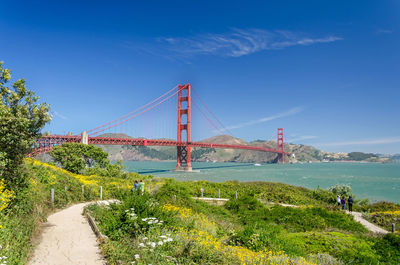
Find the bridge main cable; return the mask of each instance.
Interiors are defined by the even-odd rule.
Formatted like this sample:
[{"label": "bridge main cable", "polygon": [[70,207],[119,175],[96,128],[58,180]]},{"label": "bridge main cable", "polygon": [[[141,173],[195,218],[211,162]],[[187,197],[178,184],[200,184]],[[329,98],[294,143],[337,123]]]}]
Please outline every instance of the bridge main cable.
[{"label": "bridge main cable", "polygon": [[[177,91],[165,98],[161,101],[154,105],[135,115],[128,118],[117,123],[102,129],[102,130],[97,131],[90,134],[88,135],[90,136],[106,130],[114,127],[140,115],[150,110],[164,102],[169,99],[175,95],[180,91],[178,89]],[[124,117],[128,116],[129,115],[125,115]],[[140,108],[143,109],[143,108],[144,107]],[[108,123],[109,124],[113,122]],[[119,120],[121,119],[116,119]]]},{"label": "bridge main cable", "polygon": [[[134,111],[127,114],[121,117],[107,123],[90,130],[87,131],[87,133],[91,132],[98,129],[110,124],[111,124],[124,118],[135,113],[148,106],[152,104],[160,99],[164,97],[170,93],[174,90],[177,89],[178,85],[177,85],[159,97],[150,102],[143,106],[139,108]],[[97,133],[96,131],[95,133],[91,133],[90,135]],[[109,127],[107,128],[112,128],[110,127]]]}]

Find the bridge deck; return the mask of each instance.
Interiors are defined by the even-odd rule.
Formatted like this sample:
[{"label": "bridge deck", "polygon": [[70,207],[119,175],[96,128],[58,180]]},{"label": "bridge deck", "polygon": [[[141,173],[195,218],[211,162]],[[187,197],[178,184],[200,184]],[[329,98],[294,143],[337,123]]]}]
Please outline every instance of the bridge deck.
[{"label": "bridge deck", "polygon": [[[96,137],[89,137],[88,142],[89,144],[98,145],[122,145],[145,146],[185,146],[205,148],[239,149],[248,150],[267,152],[275,153],[280,154],[290,155],[290,153],[281,151],[277,149],[258,147],[251,146],[245,145],[232,145],[211,143],[195,142],[181,142],[170,140],[159,140],[136,138],[118,138]],[[81,137],[79,136],[51,135],[49,136],[45,136],[38,140],[38,146],[32,154],[34,155],[49,151],[53,146],[59,145],[63,143],[74,142],[81,143]]]}]

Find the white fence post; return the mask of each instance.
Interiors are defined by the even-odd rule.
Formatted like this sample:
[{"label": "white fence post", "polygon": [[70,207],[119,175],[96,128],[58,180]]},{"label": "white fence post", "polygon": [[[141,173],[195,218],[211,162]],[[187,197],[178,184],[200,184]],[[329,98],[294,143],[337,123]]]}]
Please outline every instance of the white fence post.
[{"label": "white fence post", "polygon": [[100,200],[102,200],[103,196],[103,190],[101,185],[100,187]]}]

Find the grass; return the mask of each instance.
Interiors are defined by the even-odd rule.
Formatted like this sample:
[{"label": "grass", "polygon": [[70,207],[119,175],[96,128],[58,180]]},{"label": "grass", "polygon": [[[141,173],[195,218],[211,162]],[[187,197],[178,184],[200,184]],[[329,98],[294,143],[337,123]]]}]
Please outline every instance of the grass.
[{"label": "grass", "polygon": [[[40,223],[44,222],[49,214],[57,209],[63,208],[71,204],[83,201],[91,201],[99,198],[99,186],[103,185],[104,194],[103,195],[105,199],[114,197],[118,190],[118,185],[123,188],[129,188],[133,180],[131,179],[116,179],[92,176],[85,176],[69,172],[49,164],[44,163],[31,159],[26,159],[25,168],[22,174],[26,175],[28,180],[25,188],[20,190],[14,194],[8,206],[0,211],[0,223],[1,227],[0,232],[0,256],[7,256],[7,264],[26,264],[33,247],[32,240],[39,231]],[[55,196],[54,203],[51,203],[51,189],[54,189]],[[85,188],[82,194],[82,184]],[[4,197],[2,192],[1,196]]]},{"label": "grass", "polygon": [[[27,159],[25,174],[29,175],[27,187],[15,194],[8,194],[8,199],[0,209],[0,219],[2,227],[0,231],[0,256],[7,256],[7,264],[26,264],[33,247],[32,240],[39,230],[39,226],[51,212],[77,202],[99,199],[99,187],[103,186],[104,198],[119,198],[121,203],[108,206],[91,205],[89,209],[98,222],[101,231],[110,238],[100,247],[109,264],[183,264],[385,264],[400,264],[400,235],[390,234],[380,237],[371,237],[364,227],[354,221],[351,216],[345,214],[333,206],[335,195],[322,189],[311,190],[279,183],[266,183],[262,182],[242,183],[232,181],[223,183],[212,183],[204,181],[186,182],[146,177],[146,193],[142,196],[130,190],[135,179],[145,178],[139,175],[127,174],[118,178],[79,175],[35,160]],[[214,206],[192,198],[200,195],[200,188],[204,188],[204,196],[216,197],[220,189],[221,196],[231,200],[224,206]],[[399,207],[395,204],[382,203],[365,206],[364,210],[374,214],[397,213]],[[296,208],[267,205],[266,201],[293,204],[301,206]],[[50,189],[54,189],[56,194],[54,203],[50,202]],[[6,199],[7,191],[0,186],[0,195]],[[240,198],[234,198],[236,189]]]}]

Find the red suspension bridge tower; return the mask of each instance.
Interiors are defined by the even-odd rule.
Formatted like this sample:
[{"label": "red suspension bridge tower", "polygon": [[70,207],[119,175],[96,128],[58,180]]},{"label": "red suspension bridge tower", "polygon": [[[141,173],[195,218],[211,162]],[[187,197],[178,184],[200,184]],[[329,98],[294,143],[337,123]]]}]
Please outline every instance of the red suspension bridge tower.
[{"label": "red suspension bridge tower", "polygon": [[278,163],[280,163],[284,164],[284,141],[283,132],[283,128],[278,128],[277,131],[277,150],[282,152],[278,154]]},{"label": "red suspension bridge tower", "polygon": [[[191,142],[191,124],[192,88],[190,83],[182,85],[176,86],[161,96],[147,104],[130,113],[110,122],[104,124],[88,131],[90,134],[84,132],[81,136],[77,135],[67,136],[69,135],[48,135],[38,139],[30,156],[33,156],[51,150],[54,146],[70,142],[99,145],[120,145],[143,146],[176,146],[177,150],[177,159],[176,170],[181,171],[192,171],[191,160],[191,148],[212,148],[248,150],[266,152],[277,154],[277,163],[284,163],[285,155],[292,155],[284,150],[284,143],[283,128],[278,128],[277,135],[277,148],[264,147],[247,145],[210,143],[202,142]],[[122,126],[131,120],[155,108],[170,99],[178,94],[178,110],[177,133],[177,140],[149,139],[144,138],[124,137],[120,136],[117,132],[123,130]],[[198,95],[195,89],[193,89],[194,94],[200,101],[211,115],[215,118],[223,128],[222,124],[208,108]],[[194,100],[193,104],[218,131],[216,126],[198,106]],[[149,126],[148,132],[151,133],[153,129]],[[162,118],[158,114],[157,117]]]},{"label": "red suspension bridge tower", "polygon": [[[177,145],[177,160],[176,171],[190,171],[192,170],[190,153],[191,155],[191,145],[190,147],[191,139],[190,140],[191,133],[191,83],[183,86],[179,85],[178,100],[178,118],[177,141],[179,143],[185,143],[182,145]],[[186,140],[182,138],[186,138]]]}]

